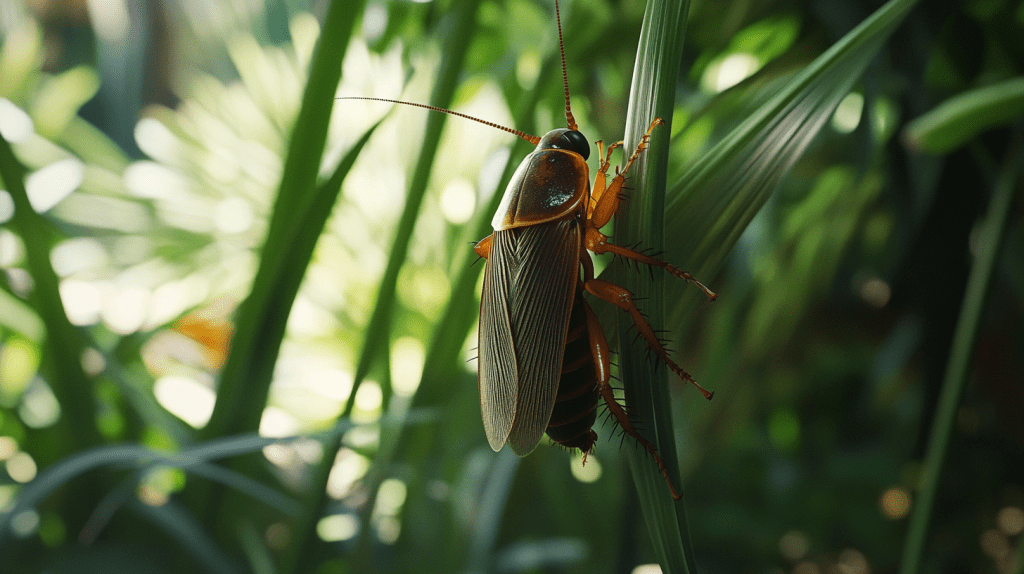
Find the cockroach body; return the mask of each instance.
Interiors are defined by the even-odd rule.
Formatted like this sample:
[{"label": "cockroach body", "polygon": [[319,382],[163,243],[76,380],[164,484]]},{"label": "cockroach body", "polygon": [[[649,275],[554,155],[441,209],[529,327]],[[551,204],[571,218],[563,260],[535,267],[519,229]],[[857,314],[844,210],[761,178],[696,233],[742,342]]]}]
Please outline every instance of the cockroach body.
[{"label": "cockroach body", "polygon": [[655,447],[639,433],[612,390],[609,346],[598,319],[583,294],[587,293],[612,303],[629,313],[638,331],[658,357],[682,379],[695,385],[709,400],[711,395],[669,357],[656,335],[632,301],[632,295],[626,288],[595,278],[593,262],[588,252],[613,254],[640,263],[661,267],[675,276],[695,284],[713,301],[717,296],[689,274],[659,259],[613,244],[599,231],[617,211],[627,172],[645,148],[655,127],[665,122],[656,117],[623,168],[608,180],[611,152],[623,142],[609,146],[606,154],[601,141],[597,142],[600,164],[591,190],[588,166],[589,144],[577,127],[571,111],[557,0],[556,13],[565,82],[567,128],[554,129],[541,138],[444,109],[394,100],[381,101],[411,105],[464,117],[514,134],[538,146],[519,165],[492,220],[493,234],[478,242],[474,251],[486,260],[480,310],[478,382],[483,422],[489,444],[496,452],[508,444],[517,455],[524,456],[536,447],[545,433],[557,444],[582,450],[585,460],[598,439],[593,427],[601,398],[624,432],[639,442],[655,459],[675,499],[680,498]]}]

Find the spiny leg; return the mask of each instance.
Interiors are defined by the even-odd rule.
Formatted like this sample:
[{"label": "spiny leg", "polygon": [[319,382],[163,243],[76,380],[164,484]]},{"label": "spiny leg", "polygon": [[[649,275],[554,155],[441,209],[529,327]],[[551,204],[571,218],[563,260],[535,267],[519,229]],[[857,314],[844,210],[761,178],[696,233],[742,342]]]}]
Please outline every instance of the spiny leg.
[{"label": "spiny leg", "polygon": [[592,353],[597,374],[598,389],[609,410],[625,433],[631,436],[653,456],[669,487],[674,500],[680,500],[683,496],[677,492],[670,478],[666,465],[658,453],[656,448],[639,433],[622,406],[615,398],[610,382],[610,359],[608,343],[595,313],[585,299],[581,299],[586,314],[588,334]]},{"label": "spiny leg", "polygon": [[607,237],[595,228],[588,225],[585,234],[584,244],[587,249],[597,254],[610,253],[635,261],[649,265],[663,268],[674,276],[685,280],[700,288],[711,301],[716,300],[718,295],[709,289],[690,274],[662,260],[638,252],[632,249],[608,243]]},{"label": "spiny leg", "polygon": [[595,180],[589,203],[588,214],[593,214],[598,202],[606,190],[606,182],[607,172],[610,166],[610,158],[613,150],[623,145],[622,141],[611,144],[608,148],[606,154],[603,148],[604,142],[599,140],[596,144],[598,148],[599,169],[595,177]]},{"label": "spiny leg", "polygon": [[[651,134],[655,127],[665,123],[661,118],[655,118],[622,169],[617,171],[610,184],[605,187],[606,174],[611,164],[607,158],[602,162],[595,181],[592,197],[596,198],[596,204],[590,215],[588,226],[598,229],[607,224],[618,209],[621,190],[625,180],[625,176],[642,151],[648,147]],[[618,144],[609,147],[609,155],[612,148],[616,147]]]},{"label": "spiny leg", "polygon": [[713,392],[708,391],[699,384],[685,371],[670,358],[651,326],[644,318],[633,302],[633,297],[630,291],[622,287],[609,282],[598,279],[588,279],[584,284],[584,288],[592,294],[598,297],[616,305],[629,313],[640,335],[644,337],[650,347],[666,364],[676,375],[695,386],[709,401],[713,396]]}]

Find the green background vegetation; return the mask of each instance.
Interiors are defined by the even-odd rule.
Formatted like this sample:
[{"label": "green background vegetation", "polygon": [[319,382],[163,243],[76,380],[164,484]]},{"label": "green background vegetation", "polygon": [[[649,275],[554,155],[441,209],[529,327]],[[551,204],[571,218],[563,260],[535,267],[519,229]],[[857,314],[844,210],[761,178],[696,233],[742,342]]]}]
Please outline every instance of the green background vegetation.
[{"label": "green background vegetation", "polygon": [[621,314],[595,302],[611,339],[623,342],[616,372],[631,411],[662,454],[686,498],[674,504],[653,461],[606,422],[589,463],[544,443],[526,459],[488,449],[480,421],[473,351],[481,269],[468,243],[486,236],[505,182],[530,146],[498,131],[424,110],[334,97],[395,97],[454,109],[536,134],[564,124],[554,5],[530,0],[177,2],[0,2],[0,286],[0,572],[653,572],[843,572],[1023,572],[1024,568],[1024,225],[1021,195],[1024,122],[1024,3],[1000,0],[954,2],[574,1],[562,6],[568,76],[576,119],[589,139],[633,145],[655,115],[667,119],[629,183],[628,199],[610,231],[614,241],[658,250],[721,294],[712,305],[694,287],[603,259],[604,274],[644,297],[640,305],[671,342],[677,362],[717,394],[710,404],[651,362]]}]

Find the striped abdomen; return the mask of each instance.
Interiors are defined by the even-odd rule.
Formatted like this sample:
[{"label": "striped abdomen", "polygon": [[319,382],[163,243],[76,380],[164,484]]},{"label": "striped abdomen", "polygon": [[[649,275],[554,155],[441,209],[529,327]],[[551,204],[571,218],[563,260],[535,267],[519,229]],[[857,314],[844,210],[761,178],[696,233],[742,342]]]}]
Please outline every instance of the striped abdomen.
[{"label": "striped abdomen", "polygon": [[596,419],[596,409],[599,399],[597,375],[588,335],[586,315],[582,300],[582,290],[577,290],[570,315],[561,372],[555,405],[545,433],[554,441],[568,448],[578,448],[584,453],[589,453],[598,436],[592,429]]}]

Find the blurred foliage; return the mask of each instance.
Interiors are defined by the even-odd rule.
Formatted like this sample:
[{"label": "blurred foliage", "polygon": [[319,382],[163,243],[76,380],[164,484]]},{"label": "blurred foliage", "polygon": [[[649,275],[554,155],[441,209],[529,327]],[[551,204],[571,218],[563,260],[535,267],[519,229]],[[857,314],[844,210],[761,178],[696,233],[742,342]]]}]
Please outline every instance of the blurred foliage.
[{"label": "blurred foliage", "polygon": [[[198,2],[0,2],[0,371],[0,571],[279,572],[415,571],[636,572],[670,554],[641,509],[611,424],[586,466],[560,449],[540,448],[525,459],[489,450],[481,428],[473,358],[481,267],[467,243],[484,237],[504,183],[529,147],[495,130],[415,109],[329,96],[377,96],[432,103],[537,134],[564,123],[552,3],[528,0]],[[664,92],[673,120],[648,153],[663,162],[664,212],[640,213],[664,239],[665,259],[691,271],[721,295],[711,306],[691,287],[666,281],[663,299],[649,300],[655,328],[669,328],[679,364],[717,394],[711,404],[672,381],[672,427],[645,426],[674,438],[687,504],[682,530],[690,561],[702,572],[1024,572],[1024,212],[1021,195],[1024,4],[1003,0],[921,2],[891,34],[847,35],[882,6],[879,2],[692,1],[676,81],[639,80]],[[645,3],[577,0],[562,6],[568,75],[576,119],[591,141],[629,139],[644,119],[632,77],[641,35]],[[639,487],[646,513],[658,501]]]}]

